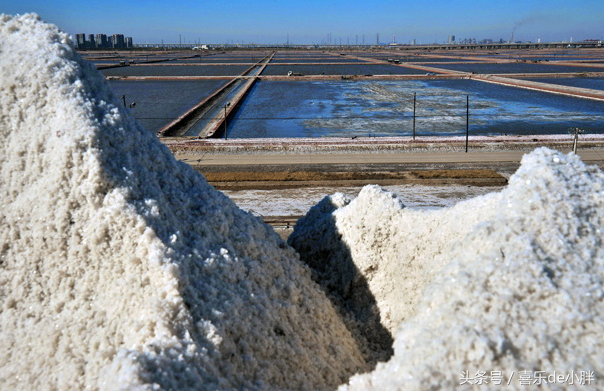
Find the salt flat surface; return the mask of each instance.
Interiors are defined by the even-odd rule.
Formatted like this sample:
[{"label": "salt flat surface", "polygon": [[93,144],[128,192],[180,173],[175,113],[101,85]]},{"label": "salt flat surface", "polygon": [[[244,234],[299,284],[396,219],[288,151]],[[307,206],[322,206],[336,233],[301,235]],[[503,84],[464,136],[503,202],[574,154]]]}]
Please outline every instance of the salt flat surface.
[{"label": "salt flat surface", "polygon": [[[343,193],[353,198],[361,191],[362,185],[352,187],[309,187],[301,189],[255,190],[241,190],[237,191],[223,190],[222,192],[228,196],[241,208],[259,216],[301,216],[307,213],[309,209],[326,196],[338,192]],[[394,186],[384,186],[385,189],[397,194],[409,208],[428,209],[452,206],[460,201],[492,192],[499,191],[501,187],[467,186],[446,185],[438,186],[412,185],[396,185]]]}]

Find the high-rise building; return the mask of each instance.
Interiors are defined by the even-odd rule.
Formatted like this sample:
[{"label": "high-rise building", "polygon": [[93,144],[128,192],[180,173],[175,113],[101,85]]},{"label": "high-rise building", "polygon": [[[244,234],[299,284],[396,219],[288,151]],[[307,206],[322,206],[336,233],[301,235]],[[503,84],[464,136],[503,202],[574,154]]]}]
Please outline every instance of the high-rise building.
[{"label": "high-rise building", "polygon": [[76,43],[76,48],[79,49],[85,49],[86,47],[86,38],[85,34],[81,33],[83,34],[77,34],[75,35]]},{"label": "high-rise building", "polygon": [[450,35],[448,38],[448,44],[454,44],[455,42],[455,35]]},{"label": "high-rise building", "polygon": [[112,47],[118,49],[124,48],[125,46],[124,35],[122,34],[113,34],[112,37]]},{"label": "high-rise building", "polygon": [[95,41],[97,49],[98,48],[106,48],[108,47],[108,43],[107,36],[106,34],[96,34]]},{"label": "high-rise building", "polygon": [[88,37],[88,39],[86,43],[87,48],[93,49],[96,48],[96,43],[94,38],[94,34],[89,34]]},{"label": "high-rise building", "polygon": [[125,48],[133,48],[133,41],[132,37],[125,37]]}]

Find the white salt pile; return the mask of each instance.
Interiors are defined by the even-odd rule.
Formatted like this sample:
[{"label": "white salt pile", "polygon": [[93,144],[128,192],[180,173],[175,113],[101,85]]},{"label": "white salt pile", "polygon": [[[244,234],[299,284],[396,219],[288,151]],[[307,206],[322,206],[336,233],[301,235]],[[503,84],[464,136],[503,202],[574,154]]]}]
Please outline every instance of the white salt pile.
[{"label": "white salt pile", "polygon": [[524,157],[521,167],[503,191],[463,202],[449,209],[434,211],[408,211],[395,196],[376,187],[366,187],[353,202],[339,195],[323,201],[299,223],[289,240],[315,270],[315,277],[342,308],[351,324],[359,320],[367,303],[374,303],[379,322],[395,336],[394,356],[371,373],[353,377],[340,390],[404,390],[494,388],[523,389],[540,387],[539,382],[552,389],[564,389],[581,384],[582,389],[601,389],[604,382],[604,250],[602,239],[604,228],[604,174],[595,167],[585,166],[575,155],[566,155],[543,148]]},{"label": "white salt pile", "polygon": [[294,252],[272,230],[255,217],[237,208],[229,199],[213,189],[187,165],[176,161],[151,133],[141,128],[123,109],[95,69],[76,54],[66,34],[30,15],[11,17],[3,14],[0,18],[0,347],[0,388],[8,390],[141,389],[207,390],[334,389],[354,373],[368,369],[358,347],[333,307]]}]

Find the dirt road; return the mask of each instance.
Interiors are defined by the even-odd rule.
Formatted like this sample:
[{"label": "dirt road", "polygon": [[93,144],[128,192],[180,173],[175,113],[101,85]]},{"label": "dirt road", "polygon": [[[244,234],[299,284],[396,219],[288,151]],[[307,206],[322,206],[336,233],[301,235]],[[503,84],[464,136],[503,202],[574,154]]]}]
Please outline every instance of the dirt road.
[{"label": "dirt road", "polygon": [[[176,158],[194,166],[223,166],[227,165],[242,166],[277,165],[301,165],[308,164],[312,165],[353,164],[462,164],[466,163],[490,165],[492,163],[519,163],[522,157],[527,151],[466,152],[426,152],[416,153],[412,152],[396,153],[361,153],[339,154],[318,153],[304,154],[255,154],[251,155],[235,154],[212,154],[202,155],[178,150],[175,154]],[[578,153],[584,161],[596,164],[604,164],[604,149],[598,150],[580,150]]]}]

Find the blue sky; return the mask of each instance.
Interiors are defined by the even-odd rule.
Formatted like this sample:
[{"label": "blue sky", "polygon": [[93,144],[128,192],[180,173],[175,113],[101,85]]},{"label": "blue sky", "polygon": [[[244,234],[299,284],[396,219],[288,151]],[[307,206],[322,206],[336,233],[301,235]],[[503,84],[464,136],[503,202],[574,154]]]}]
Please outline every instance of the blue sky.
[{"label": "blue sky", "polygon": [[117,0],[90,1],[80,0],[0,0],[0,12],[9,14],[36,12],[45,20],[55,24],[68,33],[122,33],[133,38],[135,43],[179,43],[179,37],[184,42],[221,43],[227,42],[246,43],[285,43],[289,33],[289,43],[300,44],[326,42],[330,33],[332,43],[361,43],[364,37],[366,43],[376,43],[376,34],[380,34],[380,42],[390,42],[394,34],[398,43],[409,43],[412,38],[419,43],[446,42],[448,35],[455,35],[457,39],[470,38],[482,39],[487,38],[508,40],[513,30],[516,39],[534,41],[540,38],[544,41],[580,40],[589,38],[598,39],[604,38],[604,0],[547,1],[527,0],[482,0],[380,1],[374,4],[367,1],[313,0],[302,1],[268,0],[195,1]]}]

